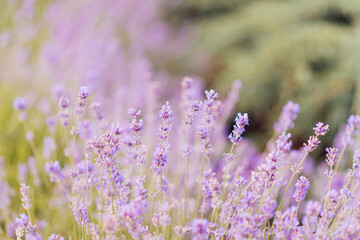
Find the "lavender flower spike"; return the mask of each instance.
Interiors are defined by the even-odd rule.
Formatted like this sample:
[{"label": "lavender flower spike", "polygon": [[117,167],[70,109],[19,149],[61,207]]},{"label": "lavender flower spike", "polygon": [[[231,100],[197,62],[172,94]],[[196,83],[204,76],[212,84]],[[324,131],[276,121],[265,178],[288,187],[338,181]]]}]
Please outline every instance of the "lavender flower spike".
[{"label": "lavender flower spike", "polygon": [[45,169],[50,176],[50,181],[53,182],[59,182],[63,177],[62,170],[58,161],[54,161],[56,162],[49,162],[45,163]]},{"label": "lavender flower spike", "polygon": [[305,144],[304,142],[304,150],[307,152],[313,152],[317,147],[320,142],[320,141],[317,137],[313,136],[310,136],[309,141],[308,139],[308,144]]},{"label": "lavender flower spike", "polygon": [[297,181],[295,185],[296,188],[293,197],[299,205],[305,198],[307,193],[307,192],[310,187],[309,181],[306,177],[302,176],[297,180]]},{"label": "lavender flower spike", "polygon": [[317,126],[313,128],[315,132],[316,135],[318,136],[318,135],[322,136],[326,135],[326,134],[329,130],[329,126],[328,124],[324,125],[324,123],[320,122],[319,122],[315,125]]},{"label": "lavender flower spike", "polygon": [[296,120],[298,114],[300,110],[299,105],[299,104],[291,102],[293,101],[288,101],[286,105],[284,105],[279,121],[280,122],[275,123],[274,125],[274,129],[277,133],[286,132],[290,129],[294,127],[294,122],[292,121]]},{"label": "lavender flower spike", "polygon": [[336,165],[338,154],[338,149],[336,148],[330,147],[332,148],[326,148],[325,151],[327,152],[326,157],[326,162],[331,168]]},{"label": "lavender flower spike", "polygon": [[239,112],[235,119],[235,123],[234,128],[232,132],[228,137],[233,144],[237,144],[241,141],[242,137],[241,136],[245,131],[245,126],[250,124],[249,123],[248,115],[249,114],[245,113],[243,115],[240,113]]},{"label": "lavender flower spike", "polygon": [[28,187],[25,183],[21,183],[20,190],[22,197],[22,199],[21,199],[23,203],[22,202],[22,206],[23,206],[25,210],[29,210],[31,206],[29,195],[29,185]]},{"label": "lavender flower spike", "polygon": [[18,97],[14,99],[13,104],[14,109],[18,111],[22,111],[26,110],[27,104],[26,105],[26,100],[23,98]]}]

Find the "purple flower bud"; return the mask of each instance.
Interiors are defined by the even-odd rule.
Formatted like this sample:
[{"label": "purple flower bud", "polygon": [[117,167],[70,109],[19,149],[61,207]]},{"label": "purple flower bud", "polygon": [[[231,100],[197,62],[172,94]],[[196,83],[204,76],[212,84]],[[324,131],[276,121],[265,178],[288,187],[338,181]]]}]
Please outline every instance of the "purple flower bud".
[{"label": "purple flower bud", "polygon": [[52,162],[46,162],[44,167],[47,172],[50,176],[50,181],[53,182],[59,182],[63,177],[62,170],[58,161]]},{"label": "purple flower bud", "polygon": [[347,124],[345,127],[345,135],[343,138],[343,143],[346,145],[352,145],[353,143],[353,136],[357,134],[359,132],[360,126],[360,116],[358,115],[352,115],[348,118],[347,123]]},{"label": "purple flower bud", "polygon": [[191,222],[193,236],[192,240],[203,240],[208,238],[207,229],[207,225],[209,224],[208,220],[204,219],[200,219],[197,218],[193,219],[192,224]]},{"label": "purple flower bud", "polygon": [[136,118],[141,116],[141,110],[137,110],[133,108],[130,108],[128,111],[128,113],[132,119],[136,119]]},{"label": "purple flower bud", "polygon": [[78,202],[76,204],[72,206],[73,213],[75,221],[82,226],[83,226],[90,222],[89,221],[86,205],[84,203]]},{"label": "purple flower bud", "polygon": [[338,154],[338,149],[336,148],[330,147],[332,148],[326,148],[325,151],[327,152],[326,157],[326,162],[331,168],[336,165]]},{"label": "purple flower bud", "polygon": [[48,239],[49,240],[65,240],[65,238],[63,237],[59,234],[60,235],[52,234],[51,235]]},{"label": "purple flower bud", "polygon": [[20,98],[18,97],[14,99],[13,104],[14,109],[18,111],[22,111],[26,110],[27,106],[26,100],[24,98]]},{"label": "purple flower bud", "polygon": [[117,218],[115,214],[106,214],[104,215],[103,228],[105,233],[110,234],[116,234],[116,233],[118,230],[118,223]]},{"label": "purple flower bud", "polygon": [[284,105],[279,121],[280,122],[275,123],[274,125],[274,129],[277,133],[286,132],[290,129],[294,127],[294,122],[292,121],[296,120],[298,114],[300,110],[299,105],[299,104],[291,102],[293,101],[288,101],[286,105]]},{"label": "purple flower bud", "polygon": [[155,213],[153,216],[152,221],[155,227],[169,226],[170,224],[171,219],[168,214],[169,213],[163,212],[158,212],[160,213]]},{"label": "purple flower bud", "polygon": [[205,94],[207,98],[205,101],[205,104],[210,107],[214,105],[215,103],[215,99],[218,98],[218,94],[212,89],[209,91],[207,91],[206,89]]},{"label": "purple flower bud", "polygon": [[329,126],[328,124],[324,125],[324,123],[320,122],[319,122],[315,125],[317,126],[313,128],[316,136],[321,135],[319,136],[323,136],[326,135],[326,134],[329,130]]},{"label": "purple flower bud", "polygon": [[292,141],[291,140],[289,141],[290,137],[291,139],[291,134],[289,133],[286,134],[284,131],[278,138],[275,142],[278,150],[279,151],[286,153],[288,153],[291,149],[292,145]]},{"label": "purple flower bud", "polygon": [[25,208],[23,209],[29,210],[31,206],[29,195],[29,185],[28,187],[25,183],[21,183],[20,188],[20,192],[22,196],[21,200],[23,201],[22,206]]},{"label": "purple flower bud", "polygon": [[307,192],[310,187],[309,180],[303,176],[301,176],[297,181],[295,185],[296,188],[293,197],[299,205],[305,198],[307,193]]},{"label": "purple flower bud", "polygon": [[59,101],[59,105],[61,109],[67,109],[70,105],[70,100],[66,95],[62,95]]},{"label": "purple flower bud", "polygon": [[307,152],[311,152],[315,150],[320,142],[320,140],[318,138],[314,136],[310,136],[309,141],[308,139],[308,144],[305,144],[304,142],[304,150]]},{"label": "purple flower bud", "polygon": [[245,131],[245,126],[250,124],[249,123],[248,115],[249,114],[245,113],[243,115],[240,113],[239,112],[235,119],[235,123],[234,128],[232,132],[228,137],[232,143],[237,144],[241,141],[242,137],[241,136]]},{"label": "purple flower bud", "polygon": [[82,99],[86,99],[88,97],[89,93],[88,87],[86,86],[81,86],[79,91],[78,96],[79,97]]}]

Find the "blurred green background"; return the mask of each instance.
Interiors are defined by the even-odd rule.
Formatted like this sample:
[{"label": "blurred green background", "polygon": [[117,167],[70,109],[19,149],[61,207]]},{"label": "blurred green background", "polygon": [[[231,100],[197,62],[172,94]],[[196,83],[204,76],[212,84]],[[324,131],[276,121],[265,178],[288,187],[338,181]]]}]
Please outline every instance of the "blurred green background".
[{"label": "blurred green background", "polygon": [[240,0],[218,1],[202,0],[204,1],[184,1],[169,12],[169,19],[175,24],[183,24],[190,23],[196,26],[198,33],[195,50],[207,57],[202,69],[194,68],[206,81],[209,86],[221,92],[228,91],[233,80],[238,78],[243,81],[243,88],[238,106],[238,111],[249,112],[251,123],[251,132],[250,137],[256,140],[261,149],[272,133],[272,126],[279,116],[282,106],[289,100],[299,103],[301,111],[295,127],[292,131],[295,136],[295,146],[301,145],[312,131],[312,126],[320,120],[330,124],[331,130],[325,141],[328,145],[341,124],[345,122],[349,114],[359,112],[360,104],[359,72],[360,40],[360,0],[333,0],[307,1],[303,0],[275,1],[254,1]]}]

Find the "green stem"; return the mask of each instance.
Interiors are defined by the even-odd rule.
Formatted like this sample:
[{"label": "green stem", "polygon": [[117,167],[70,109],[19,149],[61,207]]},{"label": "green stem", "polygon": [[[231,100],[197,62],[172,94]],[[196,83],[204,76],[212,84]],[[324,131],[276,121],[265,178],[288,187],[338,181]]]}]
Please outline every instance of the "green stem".
[{"label": "green stem", "polygon": [[[197,196],[196,207],[195,209],[198,210],[200,206],[201,198],[201,183],[203,171],[204,159],[204,153],[202,156],[201,168],[200,173],[199,184]],[[194,218],[195,217],[196,217],[198,213],[196,210]]]},{"label": "green stem", "polygon": [[338,160],[335,166],[335,170],[333,171],[337,172],[340,164],[340,162],[342,159],[346,149],[346,145],[344,143],[340,154],[338,158]]},{"label": "green stem", "polygon": [[[184,217],[184,224],[186,223],[187,209],[187,180],[188,162],[188,155],[186,152],[185,157],[185,167],[184,184]],[[186,131],[186,151],[188,151],[188,144],[189,130],[189,126],[187,126]]]}]

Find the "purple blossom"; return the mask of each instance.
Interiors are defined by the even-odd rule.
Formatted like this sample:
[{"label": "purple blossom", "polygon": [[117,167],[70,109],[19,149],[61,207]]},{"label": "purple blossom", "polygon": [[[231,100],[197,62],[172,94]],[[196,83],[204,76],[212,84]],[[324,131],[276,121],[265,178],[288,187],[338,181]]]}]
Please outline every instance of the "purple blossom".
[{"label": "purple blossom", "polygon": [[186,110],[185,115],[185,119],[184,121],[185,125],[190,126],[191,126],[198,111],[201,109],[202,103],[201,101],[190,101],[188,105],[189,105]]},{"label": "purple blossom", "polygon": [[87,208],[85,204],[79,201],[77,202],[73,203],[73,204],[72,208],[75,221],[80,225],[83,226],[87,225],[90,221],[88,217],[88,215]]},{"label": "purple blossom", "polygon": [[299,205],[305,198],[307,193],[307,192],[310,187],[309,180],[303,176],[301,176],[297,181],[295,185],[295,192],[293,196],[293,197]]},{"label": "purple blossom", "polygon": [[106,214],[104,215],[103,228],[105,233],[113,235],[118,231],[118,225],[117,216],[114,214]]},{"label": "purple blossom", "polygon": [[48,239],[49,240],[65,240],[65,238],[60,235],[52,234],[51,235]]},{"label": "purple blossom", "polygon": [[81,113],[85,110],[86,104],[86,98],[87,98],[89,94],[88,87],[84,86],[81,86],[78,93],[77,102],[76,100],[75,114],[77,114],[77,115]]},{"label": "purple blossom", "polygon": [[308,144],[305,144],[304,142],[304,150],[307,152],[313,152],[317,147],[320,142],[320,140],[315,136],[310,136],[309,141],[308,139]]},{"label": "purple blossom", "polygon": [[41,240],[43,239],[41,235],[40,234],[36,232],[36,226],[31,224],[29,217],[25,214],[24,213],[20,214],[19,218],[16,218],[16,224],[24,229],[25,229],[26,233],[25,237],[26,239],[37,240]]},{"label": "purple blossom", "polygon": [[321,135],[319,136],[323,136],[326,135],[326,134],[329,130],[329,126],[328,124],[324,125],[324,123],[320,122],[319,122],[315,125],[317,126],[313,128],[316,136]]},{"label": "purple blossom", "polygon": [[46,172],[50,175],[50,181],[53,182],[60,182],[60,180],[65,176],[63,176],[61,167],[58,161],[52,162],[46,162],[44,167]]},{"label": "purple blossom", "polygon": [[347,123],[345,127],[345,135],[343,138],[343,143],[346,145],[352,145],[354,141],[353,138],[359,131],[360,127],[360,116],[358,115],[350,115],[350,116],[347,121]]},{"label": "purple blossom", "polygon": [[206,89],[205,94],[207,98],[205,101],[205,104],[210,107],[214,105],[215,103],[215,99],[218,98],[218,93],[217,93],[212,89],[209,91],[207,91]]},{"label": "purple blossom", "polygon": [[207,227],[209,223],[208,220],[204,219],[202,219],[194,218],[191,224],[192,228],[193,238],[191,239],[196,240],[204,240],[208,239]]},{"label": "purple blossom", "polygon": [[263,215],[265,219],[269,219],[273,217],[274,217],[275,213],[274,211],[275,211],[277,204],[275,200],[274,200],[272,195],[269,195],[264,201],[264,203],[260,208]]},{"label": "purple blossom", "polygon": [[283,132],[278,138],[275,142],[277,147],[278,151],[286,153],[290,152],[292,145],[292,141],[288,139],[292,138],[290,133],[285,134],[287,133]]},{"label": "purple blossom", "polygon": [[300,110],[299,105],[299,104],[291,102],[293,101],[288,101],[286,105],[284,105],[279,121],[280,122],[275,123],[274,126],[274,130],[278,133],[286,132],[290,129],[294,127],[294,119],[295,121]]},{"label": "purple blossom", "polygon": [[28,187],[25,183],[21,183],[20,187],[20,191],[22,198],[21,197],[22,202],[22,206],[23,206],[25,210],[29,210],[31,208],[31,204],[29,196],[29,185]]},{"label": "purple blossom", "polygon": [[153,216],[152,221],[155,227],[169,226],[170,224],[171,219],[168,214],[169,213],[163,212],[158,212],[160,213],[155,213]]},{"label": "purple blossom", "polygon": [[14,109],[18,111],[25,111],[27,107],[27,104],[25,99],[24,98],[20,98],[18,97],[14,99],[13,104]]},{"label": "purple blossom", "polygon": [[235,119],[235,123],[234,128],[232,132],[228,137],[233,144],[237,144],[241,141],[242,137],[241,136],[245,131],[245,126],[250,124],[249,123],[248,115],[249,114],[245,113],[243,115],[240,113],[239,112]]},{"label": "purple blossom", "polygon": [[330,147],[332,148],[326,148],[325,151],[327,152],[326,157],[326,162],[330,167],[331,169],[336,164],[338,156],[338,149],[336,148]]}]

